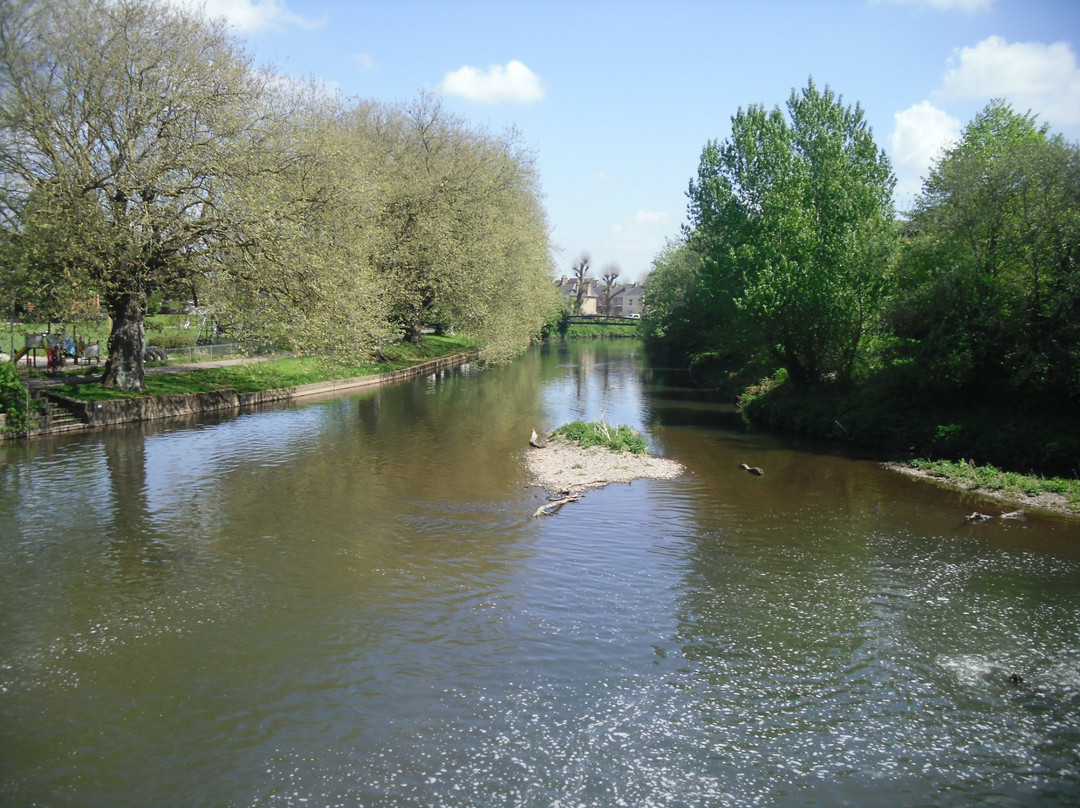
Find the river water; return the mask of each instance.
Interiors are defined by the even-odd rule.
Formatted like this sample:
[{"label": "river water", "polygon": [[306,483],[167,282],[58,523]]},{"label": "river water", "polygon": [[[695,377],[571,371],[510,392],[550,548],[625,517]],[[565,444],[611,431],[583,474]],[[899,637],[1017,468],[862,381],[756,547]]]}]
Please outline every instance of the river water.
[{"label": "river water", "polygon": [[[480,372],[472,367],[356,396],[221,418],[121,429],[0,446],[0,806],[1051,806],[1080,801],[1080,521],[1036,515],[1018,523],[963,524],[972,509],[1001,510],[888,471],[872,460],[747,430],[730,411],[644,364],[635,344],[591,342],[536,350],[510,366]],[[654,451],[686,464],[683,478],[608,486],[544,519],[531,518],[544,496],[525,485],[519,455],[529,435],[578,417],[641,428]],[[739,470],[741,461],[766,469],[759,479]]]}]

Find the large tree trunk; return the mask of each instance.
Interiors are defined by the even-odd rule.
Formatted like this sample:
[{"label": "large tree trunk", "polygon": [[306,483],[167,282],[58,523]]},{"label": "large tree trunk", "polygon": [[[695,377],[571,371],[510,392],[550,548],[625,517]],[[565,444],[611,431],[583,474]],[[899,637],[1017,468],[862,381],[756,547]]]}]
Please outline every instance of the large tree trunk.
[{"label": "large tree trunk", "polygon": [[144,348],[145,336],[143,307],[135,297],[129,294],[122,294],[107,300],[107,307],[113,322],[108,343],[108,356],[101,383],[103,387],[129,391],[141,391],[145,389]]},{"label": "large tree trunk", "polygon": [[418,347],[423,347],[423,334],[421,320],[415,320],[410,322],[406,323],[403,338],[404,341]]}]

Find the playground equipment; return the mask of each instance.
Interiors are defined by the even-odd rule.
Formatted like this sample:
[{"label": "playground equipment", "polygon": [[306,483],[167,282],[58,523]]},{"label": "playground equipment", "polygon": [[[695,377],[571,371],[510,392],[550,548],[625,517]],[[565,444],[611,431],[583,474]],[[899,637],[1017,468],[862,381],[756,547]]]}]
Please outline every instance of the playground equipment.
[{"label": "playground equipment", "polygon": [[45,333],[26,334],[24,346],[11,358],[16,364],[25,357],[28,366],[37,367],[37,350],[44,350],[46,357],[47,370],[56,370],[64,365],[67,358],[71,358],[76,364],[82,359],[98,362],[102,356],[100,342],[86,344],[81,338],[77,341],[70,336],[62,333],[53,334]]},{"label": "playground equipment", "polygon": [[25,337],[24,347],[15,354],[12,361],[16,363],[26,356],[28,366],[37,366],[37,350],[46,348],[46,333],[39,333],[37,334],[26,334]]}]

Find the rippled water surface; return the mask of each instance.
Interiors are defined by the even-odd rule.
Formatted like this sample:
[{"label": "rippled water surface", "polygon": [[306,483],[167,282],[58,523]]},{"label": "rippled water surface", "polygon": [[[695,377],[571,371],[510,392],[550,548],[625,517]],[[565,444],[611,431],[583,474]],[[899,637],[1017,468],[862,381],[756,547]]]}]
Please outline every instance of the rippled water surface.
[{"label": "rippled water surface", "polygon": [[[470,368],[359,396],[182,424],[172,423],[0,446],[0,804],[15,806],[991,806],[1070,805],[1080,801],[1080,522],[1032,514],[1019,523],[963,524],[970,510],[998,508],[889,473],[872,461],[745,430],[731,412],[645,365],[631,344],[585,343],[535,352],[511,366],[483,372]],[[677,459],[689,470],[680,480],[608,486],[544,519],[531,518],[543,495],[525,485],[519,455],[529,434],[579,417],[640,428],[655,452]],[[740,461],[766,469],[761,479],[738,470]]]}]

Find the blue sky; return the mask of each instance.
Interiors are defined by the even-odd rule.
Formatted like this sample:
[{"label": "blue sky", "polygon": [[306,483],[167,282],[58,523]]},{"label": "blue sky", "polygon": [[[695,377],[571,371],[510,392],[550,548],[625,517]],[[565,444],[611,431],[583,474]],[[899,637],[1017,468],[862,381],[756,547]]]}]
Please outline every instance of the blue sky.
[{"label": "blue sky", "polygon": [[585,252],[598,272],[614,262],[625,280],[642,280],[666,239],[677,236],[686,218],[685,192],[706,141],[729,137],[731,115],[751,104],[781,105],[811,77],[864,109],[878,145],[888,152],[898,178],[897,207],[909,206],[932,159],[989,100],[1000,96],[1074,141],[1080,139],[1080,1],[1059,0],[515,0],[207,0],[208,13],[226,16],[260,62],[271,62],[287,73],[322,80],[346,96],[405,102],[422,90],[441,91],[447,111],[496,132],[514,125],[536,155],[561,275]]}]

